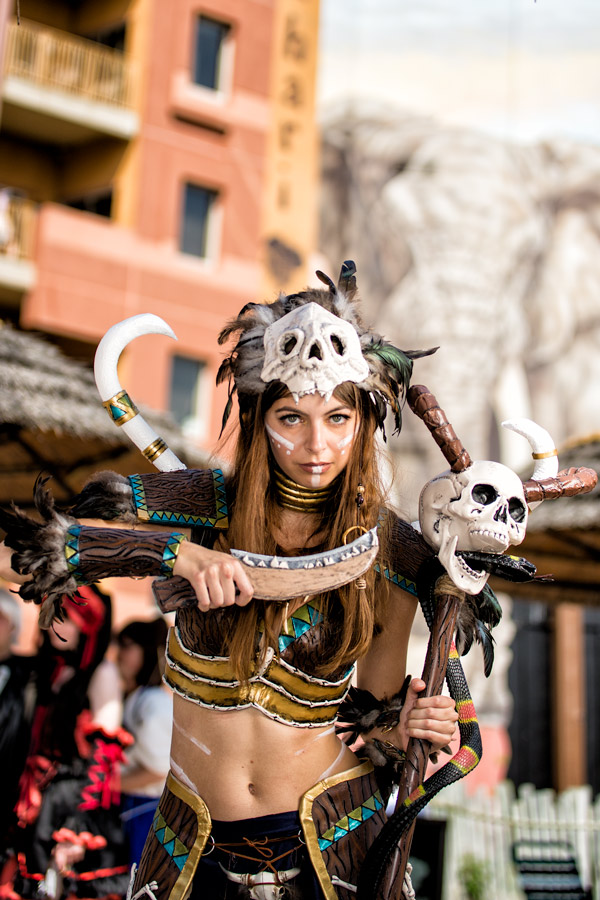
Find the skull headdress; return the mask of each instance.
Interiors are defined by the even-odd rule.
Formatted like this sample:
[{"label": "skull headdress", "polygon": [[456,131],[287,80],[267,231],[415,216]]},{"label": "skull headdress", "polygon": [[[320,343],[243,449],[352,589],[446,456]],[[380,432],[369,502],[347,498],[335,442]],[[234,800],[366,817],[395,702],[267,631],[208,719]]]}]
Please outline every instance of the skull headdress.
[{"label": "skull headdress", "polygon": [[362,321],[355,301],[357,293],[354,262],[345,261],[337,286],[322,272],[316,273],[329,289],[313,289],[289,295],[282,294],[271,304],[248,303],[218,336],[221,345],[233,335],[238,337],[231,354],[221,364],[216,383],[229,379],[229,398],[223,420],[224,426],[230,413],[232,393],[237,390],[241,409],[264,391],[270,382],[283,382],[297,402],[299,397],[317,392],[327,399],[342,382],[352,382],[369,394],[375,406],[378,423],[382,428],[388,406],[393,410],[396,432],[401,428],[401,406],[412,374],[412,360],[435,351],[402,351],[368,329]]}]

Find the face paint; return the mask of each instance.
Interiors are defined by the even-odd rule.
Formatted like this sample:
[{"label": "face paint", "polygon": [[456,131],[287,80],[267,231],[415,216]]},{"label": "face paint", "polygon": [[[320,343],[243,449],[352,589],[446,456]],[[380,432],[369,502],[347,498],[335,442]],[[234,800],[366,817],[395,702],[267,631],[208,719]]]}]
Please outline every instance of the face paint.
[{"label": "face paint", "polygon": [[192,743],[207,755],[211,755],[212,751],[205,745],[198,740],[192,735],[185,731],[175,720],[173,723],[174,729],[178,731],[184,738]]},{"label": "face paint", "polygon": [[313,487],[318,487],[321,482],[321,477],[323,470],[323,466],[315,466],[312,470],[311,479],[311,483]]},{"label": "face paint", "polygon": [[354,435],[350,434],[343,438],[338,442],[337,446],[340,451],[342,456],[345,455],[346,450],[344,449],[352,442]]},{"label": "face paint", "polygon": [[267,424],[265,426],[267,432],[271,438],[276,444],[279,449],[282,445],[286,449],[288,456],[295,449],[295,445],[291,442],[276,432]]}]

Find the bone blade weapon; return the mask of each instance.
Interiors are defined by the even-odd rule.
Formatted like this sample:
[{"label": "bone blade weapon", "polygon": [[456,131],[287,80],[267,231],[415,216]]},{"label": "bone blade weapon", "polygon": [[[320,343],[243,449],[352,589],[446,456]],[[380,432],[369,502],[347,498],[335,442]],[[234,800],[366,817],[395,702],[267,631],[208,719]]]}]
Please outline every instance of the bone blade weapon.
[{"label": "bone blade weapon", "polygon": [[[295,557],[273,557],[236,550],[229,551],[243,564],[253,585],[255,598],[269,600],[291,599],[333,590],[353,580],[366,572],[375,561],[379,545],[376,526],[346,545],[322,553]],[[195,606],[197,602],[196,594],[187,579],[176,577],[166,579],[156,579],[153,583],[153,590],[162,612],[170,612],[176,609]]]}]

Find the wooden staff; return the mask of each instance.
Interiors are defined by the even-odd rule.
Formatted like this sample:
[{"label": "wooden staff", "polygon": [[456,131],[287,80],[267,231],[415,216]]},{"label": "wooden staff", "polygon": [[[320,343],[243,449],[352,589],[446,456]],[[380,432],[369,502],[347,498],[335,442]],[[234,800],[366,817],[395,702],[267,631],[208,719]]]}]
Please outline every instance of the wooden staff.
[{"label": "wooden staff", "polygon": [[[426,685],[419,697],[430,697],[441,693],[445,678],[448,659],[454,637],[457,617],[460,605],[465,596],[464,592],[456,587],[448,575],[443,575],[437,580],[434,593],[435,611],[422,677]],[[429,757],[430,745],[428,741],[412,738],[408,742],[405,762],[398,790],[396,809],[399,809],[424,780]],[[379,896],[388,900],[401,900],[405,871],[410,851],[415,824],[414,822],[399,843],[388,865]]]},{"label": "wooden staff", "polygon": [[[436,582],[434,593],[435,611],[422,677],[426,685],[420,697],[430,697],[441,693],[445,679],[448,659],[454,637],[459,607],[465,596],[464,592],[456,587],[448,575],[443,575]],[[453,471],[458,472],[463,471],[471,465],[471,459],[433,394],[423,385],[414,385],[408,392],[407,399],[412,411],[424,421]],[[408,744],[405,762],[398,790],[396,809],[399,809],[424,780],[429,757],[430,742],[412,738]],[[401,840],[387,867],[380,896],[386,900],[401,900],[404,877],[414,830],[414,822]]]}]

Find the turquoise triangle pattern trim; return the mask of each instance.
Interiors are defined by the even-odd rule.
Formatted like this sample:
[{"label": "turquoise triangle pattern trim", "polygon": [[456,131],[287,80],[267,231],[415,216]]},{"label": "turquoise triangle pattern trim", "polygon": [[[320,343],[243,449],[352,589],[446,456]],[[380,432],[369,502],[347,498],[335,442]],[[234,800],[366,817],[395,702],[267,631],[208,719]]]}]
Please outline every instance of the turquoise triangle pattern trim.
[{"label": "turquoise triangle pattern trim", "polygon": [[[286,633],[279,635],[279,651],[282,652],[286,649],[296,640],[313,627],[323,621],[323,615],[317,606],[313,603],[307,602],[288,618],[286,625]],[[304,611],[308,612],[308,621],[304,618],[300,618],[299,614]],[[291,629],[292,633],[288,633]]]},{"label": "turquoise triangle pattern trim", "polygon": [[163,554],[160,573],[163,576],[169,577],[173,575],[173,568],[182,542],[186,540],[185,535],[178,533],[167,535],[167,542]]},{"label": "turquoise triangle pattern trim", "polygon": [[225,477],[222,469],[213,469],[213,481],[215,493],[215,503],[216,513],[215,524],[221,527],[228,527],[228,512],[227,499],[225,487]]},{"label": "turquoise triangle pattern trim", "polygon": [[362,804],[325,831],[322,836],[318,839],[318,844],[321,851],[326,850],[338,841],[342,839],[357,828],[383,808],[384,804],[379,790],[378,790]]},{"label": "turquoise triangle pattern trim", "polygon": [[380,563],[376,563],[374,568],[377,573],[384,576],[388,580],[399,587],[412,595],[417,596],[417,586],[415,582],[385,566],[382,567]]},{"label": "turquoise triangle pattern trim", "polygon": [[219,469],[212,470],[215,495],[215,514],[211,516],[179,513],[166,510],[152,510],[148,508],[142,480],[140,475],[133,475],[129,476],[135,506],[137,511],[143,513],[142,518],[150,522],[163,525],[181,525],[190,527],[194,526],[228,528],[228,510],[225,486],[225,477],[223,471]]},{"label": "turquoise triangle pattern trim", "polygon": [[[153,822],[153,829],[157,840],[165,850],[180,871],[182,870],[189,856],[190,850],[177,836],[172,828],[169,826],[159,808],[157,808]],[[166,841],[167,832],[169,832],[169,839]],[[178,852],[175,852],[176,847]]]},{"label": "turquoise triangle pattern trim", "polygon": [[77,584],[87,584],[86,580],[79,571],[80,558],[79,551],[79,539],[82,526],[76,525],[71,527],[66,531],[65,542],[65,557],[68,571],[71,575]]}]

